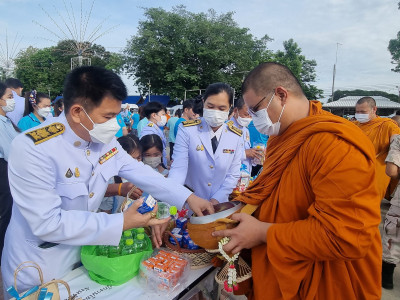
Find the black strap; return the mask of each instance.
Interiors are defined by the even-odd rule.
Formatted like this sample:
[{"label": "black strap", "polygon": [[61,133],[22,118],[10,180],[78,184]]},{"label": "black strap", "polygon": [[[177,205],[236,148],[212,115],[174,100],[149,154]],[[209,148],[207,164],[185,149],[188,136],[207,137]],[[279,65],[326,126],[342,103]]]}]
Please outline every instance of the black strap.
[{"label": "black strap", "polygon": [[213,152],[214,154],[218,146],[218,141],[215,135],[211,140]]}]

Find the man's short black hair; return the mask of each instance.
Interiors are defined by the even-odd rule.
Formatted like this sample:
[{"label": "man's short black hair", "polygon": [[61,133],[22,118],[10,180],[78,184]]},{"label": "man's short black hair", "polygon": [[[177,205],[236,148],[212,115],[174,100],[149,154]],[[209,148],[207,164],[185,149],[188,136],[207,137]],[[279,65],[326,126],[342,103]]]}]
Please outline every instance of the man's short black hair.
[{"label": "man's short black hair", "polygon": [[236,100],[234,103],[234,108],[238,108],[236,109],[240,110],[244,107],[245,103],[243,97],[241,97],[237,99]]},{"label": "man's short black hair", "polygon": [[84,107],[90,111],[93,107],[98,107],[106,96],[111,96],[117,100],[122,101],[127,98],[127,91],[125,85],[117,74],[109,70],[103,68],[91,66],[84,66],[75,69],[69,73],[65,81],[63,94],[64,98],[64,108],[67,115],[71,106],[76,103],[81,103]]},{"label": "man's short black hair", "polygon": [[8,88],[14,88],[12,89],[22,88],[24,87],[22,83],[19,79],[13,78],[9,78],[7,79],[6,79],[5,83]]},{"label": "man's short black hair", "polygon": [[193,109],[194,105],[194,100],[192,99],[188,99],[190,100],[185,100],[183,103],[183,112],[186,108],[189,109]]},{"label": "man's short black hair", "polygon": [[165,107],[163,107],[165,106],[158,102],[150,102],[146,104],[144,108],[144,114],[147,119],[150,119],[151,114],[154,113],[158,114],[160,111],[164,110],[164,111],[166,110]]}]

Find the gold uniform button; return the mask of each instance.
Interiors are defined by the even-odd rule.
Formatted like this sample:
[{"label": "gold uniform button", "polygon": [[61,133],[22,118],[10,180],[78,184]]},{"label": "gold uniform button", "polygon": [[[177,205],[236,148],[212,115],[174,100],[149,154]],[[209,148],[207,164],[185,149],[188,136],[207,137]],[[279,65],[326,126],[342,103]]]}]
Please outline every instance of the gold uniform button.
[{"label": "gold uniform button", "polygon": [[76,141],[72,144],[76,147],[77,147],[81,146],[81,142],[80,141]]},{"label": "gold uniform button", "polygon": [[92,171],[91,176],[94,176],[95,173],[93,172]]},{"label": "gold uniform button", "polygon": [[213,169],[215,167],[212,165],[210,165],[210,168]]},{"label": "gold uniform button", "polygon": [[211,186],[211,183],[208,183],[208,186]]},{"label": "gold uniform button", "polygon": [[89,156],[90,156],[90,150],[86,150],[86,155]]},{"label": "gold uniform button", "polygon": [[94,194],[92,191],[89,195],[89,198],[91,198],[95,195]]}]

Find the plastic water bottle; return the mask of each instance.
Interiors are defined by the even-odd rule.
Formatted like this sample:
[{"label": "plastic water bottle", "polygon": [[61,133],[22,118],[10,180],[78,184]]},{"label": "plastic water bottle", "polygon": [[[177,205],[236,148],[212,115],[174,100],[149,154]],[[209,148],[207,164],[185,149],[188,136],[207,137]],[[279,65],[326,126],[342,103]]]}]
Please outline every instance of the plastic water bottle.
[{"label": "plastic water bottle", "polygon": [[139,233],[136,238],[134,242],[134,252],[137,253],[142,252],[146,250],[147,250],[147,241],[146,241],[143,233]]},{"label": "plastic water bottle", "polygon": [[108,246],[106,245],[99,245],[97,246],[97,250],[96,252],[98,256],[108,256]]},{"label": "plastic water bottle", "polygon": [[169,204],[162,202],[158,202],[158,208],[156,218],[159,219],[163,219],[167,218],[172,215],[173,216],[177,214],[177,208],[174,206],[170,206]]},{"label": "plastic water bottle", "polygon": [[144,234],[145,232],[144,228],[143,227],[139,227],[135,229],[136,233],[136,235],[139,234]]},{"label": "plastic water bottle", "polygon": [[108,249],[108,257],[111,258],[117,257],[120,256],[120,246],[109,246]]},{"label": "plastic water bottle", "polygon": [[133,235],[131,231],[127,230],[123,232],[121,239],[119,244],[121,249],[125,246],[125,241],[128,239],[133,239]]},{"label": "plastic water bottle", "polygon": [[121,251],[121,255],[129,255],[135,253],[133,246],[134,240],[131,238],[125,240],[125,244]]},{"label": "plastic water bottle", "polygon": [[247,166],[244,164],[241,165],[240,174],[240,178],[238,183],[237,188],[239,192],[242,192],[246,190],[250,182],[250,178],[251,176],[248,170],[247,171]]}]

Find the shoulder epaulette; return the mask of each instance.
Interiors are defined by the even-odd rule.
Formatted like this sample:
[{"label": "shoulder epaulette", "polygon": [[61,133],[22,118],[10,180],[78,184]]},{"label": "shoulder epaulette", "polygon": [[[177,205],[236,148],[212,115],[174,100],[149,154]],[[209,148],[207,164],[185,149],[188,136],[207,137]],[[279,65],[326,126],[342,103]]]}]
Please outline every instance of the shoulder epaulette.
[{"label": "shoulder epaulette", "polygon": [[201,119],[196,119],[194,120],[190,120],[182,122],[182,123],[184,127],[188,127],[197,125],[201,124]]},{"label": "shoulder epaulette", "polygon": [[154,125],[154,123],[150,122],[149,122],[147,126],[149,127],[153,127]]},{"label": "shoulder epaulette", "polygon": [[227,125],[230,130],[234,133],[240,136],[242,136],[243,132],[242,130],[233,125],[233,121],[229,121],[228,123],[227,121]]},{"label": "shoulder epaulette", "polygon": [[49,125],[26,133],[25,134],[32,139],[35,145],[39,144],[48,140],[61,134],[65,131],[65,126],[61,123],[54,123]]}]

